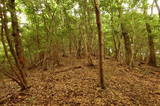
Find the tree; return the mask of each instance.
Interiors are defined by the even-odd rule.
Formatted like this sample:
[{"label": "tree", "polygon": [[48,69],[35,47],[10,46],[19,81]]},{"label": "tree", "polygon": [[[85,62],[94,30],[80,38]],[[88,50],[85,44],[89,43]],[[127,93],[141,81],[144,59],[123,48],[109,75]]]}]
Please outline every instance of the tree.
[{"label": "tree", "polygon": [[18,59],[19,62],[22,68],[23,68],[25,64],[25,60],[24,56],[23,51],[22,43],[19,31],[18,19],[17,18],[15,6],[17,6],[15,4],[15,0],[10,0],[9,5],[10,3],[9,7],[11,7],[9,9],[11,14],[12,26],[12,36],[14,37],[15,43],[15,48]]},{"label": "tree", "polygon": [[99,1],[98,0],[94,0],[94,4],[96,17],[97,27],[98,31],[99,45],[99,70],[100,80],[100,84],[102,89],[105,89],[104,81],[103,70],[103,57],[104,59],[103,54],[103,36],[102,27],[101,18],[99,5]]},{"label": "tree", "polygon": [[118,16],[120,20],[120,24],[121,32],[122,35],[124,40],[125,52],[125,62],[127,65],[131,65],[132,64],[131,61],[132,63],[131,59],[132,55],[131,43],[129,35],[126,27],[124,18],[123,13],[123,11],[121,5],[123,4],[119,3],[118,2],[119,6],[118,11],[119,15]]},{"label": "tree", "polygon": [[154,0],[155,3],[158,11],[159,19],[159,24],[160,22],[160,6],[158,4],[158,0]]},{"label": "tree", "polygon": [[149,55],[148,64],[152,66],[156,66],[156,59],[155,48],[154,44],[152,31],[151,26],[148,21],[152,18],[151,17],[147,15],[147,8],[148,8],[146,4],[145,6],[146,2],[144,0],[143,4],[144,2],[144,17],[146,18],[145,23],[146,28],[148,35],[148,43]]},{"label": "tree", "polygon": [[[28,88],[28,86],[25,74],[23,71],[22,67],[20,63],[21,61],[18,60],[18,55],[17,55],[13,45],[12,42],[8,27],[7,22],[8,24],[7,14],[6,16],[7,10],[6,12],[7,8],[6,7],[7,1],[2,0],[1,3],[3,6],[2,8],[0,5],[1,15],[2,29],[2,42],[5,52],[5,54],[8,59],[8,61],[11,67],[11,71],[12,69],[13,73],[5,73],[5,75],[6,75],[13,80],[18,83],[18,84],[21,88],[21,90],[24,90]],[[4,35],[3,37],[4,33],[3,32],[5,32],[5,34],[10,50],[11,53],[14,58],[16,65],[16,70],[13,65],[14,64],[12,64],[9,56],[8,55],[7,48],[4,41]]]}]

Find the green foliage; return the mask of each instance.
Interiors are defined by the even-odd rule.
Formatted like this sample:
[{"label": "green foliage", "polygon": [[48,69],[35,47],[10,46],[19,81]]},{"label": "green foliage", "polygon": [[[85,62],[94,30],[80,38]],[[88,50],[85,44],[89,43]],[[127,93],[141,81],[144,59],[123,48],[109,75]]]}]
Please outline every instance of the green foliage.
[{"label": "green foliage", "polygon": [[[61,45],[66,45],[65,48],[68,48],[69,41],[73,39],[72,45],[77,47],[79,39],[82,39],[82,47],[85,46],[84,42],[88,40],[91,34],[93,39],[93,47],[97,46],[97,38],[96,34],[97,32],[93,2],[92,0],[83,1],[75,0],[17,0],[17,12],[23,16],[27,19],[24,24],[20,23],[21,28],[20,29],[22,37],[23,44],[25,49],[26,55],[28,55],[28,49],[31,49],[32,53],[35,55],[40,52],[46,50],[47,45],[54,42],[59,42],[59,44],[64,43]],[[147,34],[145,26],[145,22],[149,22],[152,28],[152,36],[154,36],[155,45],[157,52],[160,48],[160,43],[159,35],[160,33],[158,19],[159,21],[158,15],[151,16],[147,14],[144,15],[143,13],[145,9],[150,9],[151,5],[145,0],[100,0],[100,6],[102,18],[103,29],[105,44],[105,48],[114,49],[113,32],[116,37],[116,42],[118,42],[118,39],[122,39],[120,25],[123,20],[126,29],[130,36],[131,42],[134,46],[135,51],[138,51],[138,53],[146,53],[148,50]],[[123,18],[120,20],[119,11],[122,12]],[[4,55],[4,52],[1,52],[0,56]],[[17,17],[21,20],[22,17]],[[113,20],[110,19],[113,18]],[[113,24],[113,29],[112,27]]]}]

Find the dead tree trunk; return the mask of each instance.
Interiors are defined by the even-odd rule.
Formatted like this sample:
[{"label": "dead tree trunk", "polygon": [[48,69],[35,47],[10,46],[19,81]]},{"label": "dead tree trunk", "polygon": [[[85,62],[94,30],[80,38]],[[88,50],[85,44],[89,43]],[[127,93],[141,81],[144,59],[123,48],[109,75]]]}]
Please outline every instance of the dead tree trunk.
[{"label": "dead tree trunk", "polygon": [[98,31],[99,45],[99,69],[100,75],[99,73],[100,77],[100,84],[102,89],[105,89],[104,83],[103,68],[103,57],[104,59],[103,55],[104,51],[103,53],[103,39],[102,26],[100,12],[99,5],[99,1],[98,0],[94,0],[94,4],[96,17],[97,27]]}]

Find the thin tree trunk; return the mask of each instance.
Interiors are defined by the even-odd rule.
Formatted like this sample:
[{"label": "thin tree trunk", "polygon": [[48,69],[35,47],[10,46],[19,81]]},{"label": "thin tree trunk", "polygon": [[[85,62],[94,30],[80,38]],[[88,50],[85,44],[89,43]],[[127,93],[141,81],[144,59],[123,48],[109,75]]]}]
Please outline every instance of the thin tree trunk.
[{"label": "thin tree trunk", "polygon": [[114,45],[114,50],[115,48],[114,52],[115,50],[114,56],[117,61],[118,61],[118,52],[116,40],[115,35],[114,26],[113,22],[114,22],[113,16],[113,12],[112,11],[111,17],[111,21],[112,33],[112,37]]},{"label": "thin tree trunk", "polygon": [[153,37],[151,27],[149,23],[146,23],[146,29],[148,33],[148,39],[149,53],[149,57],[148,64],[152,66],[156,66],[156,58],[154,46]]},{"label": "thin tree trunk", "polygon": [[0,18],[2,23],[1,30],[1,41],[4,49],[5,55],[7,59],[9,64],[11,67],[11,69],[13,69],[13,65],[11,61],[11,59],[8,54],[7,46],[5,42],[4,31],[5,27],[4,23],[5,25],[4,21],[3,12],[2,13],[2,8],[0,6],[0,15],[1,13]]},{"label": "thin tree trunk", "polygon": [[21,84],[19,80],[21,80],[19,75],[17,71],[15,70],[10,57],[8,53],[7,46],[5,42],[4,32],[5,26],[3,14],[1,10],[1,6],[0,8],[0,12],[1,16],[0,17],[2,22],[1,31],[1,40],[5,54],[6,57],[12,71],[14,72],[15,76],[15,78],[14,75],[10,73],[8,74],[7,72],[3,72],[5,75],[11,78],[10,76],[12,76],[14,77],[11,77],[15,79],[13,80],[17,82],[20,87],[21,85]]},{"label": "thin tree trunk", "polygon": [[160,21],[160,6],[158,4],[158,0],[154,0],[155,3],[158,11],[159,19],[159,23]]},{"label": "thin tree trunk", "polygon": [[102,89],[105,89],[104,81],[103,70],[103,58],[104,60],[103,53],[104,53],[103,50],[103,39],[102,26],[100,12],[99,5],[99,1],[98,0],[94,0],[94,4],[96,17],[97,27],[98,31],[99,45],[99,65],[100,79],[100,84]]},{"label": "thin tree trunk", "polygon": [[81,58],[82,50],[82,39],[83,33],[81,28],[79,24],[79,31],[80,35],[78,39],[77,40],[77,45],[78,43],[77,48],[77,58]]},{"label": "thin tree trunk", "polygon": [[70,36],[69,39],[69,54],[72,55],[72,40]]},{"label": "thin tree trunk", "polygon": [[91,33],[92,29],[90,25],[90,19],[89,14],[90,16],[89,8],[87,7],[89,3],[89,1],[84,0],[84,2],[82,4],[84,19],[84,23],[85,21],[84,25],[85,29],[86,39],[85,45],[86,49],[87,60],[88,66],[94,66],[93,61],[91,55],[91,49],[92,35],[92,31]]}]

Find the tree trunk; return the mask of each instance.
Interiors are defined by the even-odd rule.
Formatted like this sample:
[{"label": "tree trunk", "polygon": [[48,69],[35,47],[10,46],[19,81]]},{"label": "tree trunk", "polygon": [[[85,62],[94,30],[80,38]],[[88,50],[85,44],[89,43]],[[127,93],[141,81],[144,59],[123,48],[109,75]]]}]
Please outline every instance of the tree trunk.
[{"label": "tree trunk", "polygon": [[6,43],[5,42],[4,32],[5,28],[4,15],[3,16],[4,12],[2,10],[1,5],[0,8],[0,17],[2,25],[1,28],[1,41],[4,49],[5,55],[7,59],[9,64],[11,67],[11,69],[13,69],[13,65],[11,61],[11,58],[9,56]]},{"label": "tree trunk", "polygon": [[1,6],[0,9],[0,15],[1,13],[0,18],[2,23],[1,30],[1,40],[5,54],[6,57],[11,69],[14,73],[13,74],[5,72],[3,72],[4,74],[16,82],[17,82],[18,85],[21,86],[21,81],[20,83],[21,79],[19,73],[14,69],[14,65],[13,65],[10,57],[8,53],[7,46],[5,42],[5,38],[4,34],[6,33],[3,33],[7,31],[5,31],[5,27],[6,23],[5,25],[4,15],[4,11],[3,13]]},{"label": "tree trunk", "polygon": [[98,31],[99,45],[99,65],[100,79],[100,84],[102,89],[105,89],[104,83],[103,68],[103,58],[104,60],[103,52],[104,54],[103,49],[103,39],[102,26],[100,12],[99,5],[99,1],[98,0],[94,0],[94,4],[96,17],[97,27]]},{"label": "tree trunk", "polygon": [[159,23],[160,21],[160,8],[158,4],[158,0],[154,0],[155,3],[158,11],[159,19]]},{"label": "tree trunk", "polygon": [[76,54],[77,58],[81,58],[82,50],[82,41],[83,37],[82,39],[83,33],[81,27],[81,25],[79,25],[79,31],[80,35],[77,40],[77,53]]},{"label": "tree trunk", "polygon": [[131,44],[130,39],[128,33],[124,28],[124,24],[121,23],[122,37],[123,35],[124,40],[125,50],[125,54],[126,64],[129,65],[130,65],[132,55]]},{"label": "tree trunk", "polygon": [[156,66],[156,58],[154,46],[153,37],[151,27],[148,22],[147,24],[146,22],[146,29],[148,33],[148,39],[149,53],[149,57],[148,64],[152,66]]},{"label": "tree trunk", "polygon": [[15,4],[15,0],[10,0],[10,11],[11,15],[12,27],[12,36],[14,37],[15,43],[15,48],[18,59],[19,62],[21,67],[23,68],[25,65],[25,59],[23,54],[23,50],[22,43],[19,31],[18,20],[16,14]]},{"label": "tree trunk", "polygon": [[155,51],[153,38],[152,31],[150,24],[148,23],[149,19],[148,21],[149,17],[147,13],[147,8],[149,7],[144,6],[144,15],[146,19],[145,22],[146,20],[145,24],[148,35],[148,43],[149,55],[148,64],[152,66],[156,66],[156,56]]},{"label": "tree trunk", "polygon": [[84,2],[82,4],[83,13],[84,17],[84,23],[85,21],[84,25],[85,29],[86,41],[85,46],[86,44],[86,53],[88,66],[94,66],[93,61],[91,55],[91,48],[92,44],[91,46],[92,40],[92,34],[91,30],[92,32],[92,27],[90,25],[90,15],[89,17],[90,13],[89,8],[87,6],[89,5],[89,1],[84,0]]},{"label": "tree trunk", "polygon": [[111,14],[111,21],[112,33],[112,37],[114,45],[114,56],[117,61],[118,61],[118,50],[116,40],[114,28],[114,24],[113,21],[114,23],[113,15],[113,11]]},{"label": "tree trunk", "polygon": [[131,43],[130,38],[127,31],[125,27],[124,21],[122,15],[121,9],[119,9],[118,12],[119,12],[119,16],[118,16],[121,22],[120,23],[121,30],[124,41],[125,51],[125,63],[128,65],[132,64],[131,61],[132,54]]},{"label": "tree trunk", "polygon": [[10,3],[10,9],[12,24],[12,34],[14,38],[15,44],[15,49],[13,48],[11,39],[10,37],[8,28],[7,23],[8,22],[7,19],[6,13],[4,13],[5,27],[6,35],[8,43],[10,47],[10,50],[15,60],[16,64],[16,66],[19,72],[20,78],[19,78],[21,83],[20,85],[22,90],[24,90],[28,88],[27,83],[26,77],[26,73],[23,70],[24,64],[25,66],[25,62],[24,58],[22,45],[21,40],[19,33],[18,23],[16,14],[15,5],[15,0],[11,0]]}]

